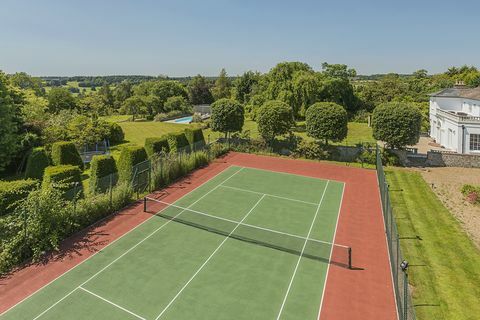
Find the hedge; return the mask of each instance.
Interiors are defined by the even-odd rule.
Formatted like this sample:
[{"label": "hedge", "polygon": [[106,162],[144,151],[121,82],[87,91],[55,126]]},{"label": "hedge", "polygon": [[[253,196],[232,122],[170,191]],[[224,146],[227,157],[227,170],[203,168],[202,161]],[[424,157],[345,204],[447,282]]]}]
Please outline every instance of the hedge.
[{"label": "hedge", "polygon": [[120,143],[124,141],[124,134],[123,130],[120,125],[119,125],[116,123],[109,123],[109,129],[108,138],[111,145],[119,144]]},{"label": "hedge", "polygon": [[28,158],[26,167],[25,176],[26,179],[30,178],[35,179],[42,180],[45,168],[50,165],[50,160],[44,147],[39,147],[33,149]]},{"label": "hedge", "polygon": [[117,169],[115,161],[111,156],[103,155],[95,155],[90,164],[91,171],[90,175],[89,186],[89,191],[94,194],[103,193],[116,183],[117,179]]},{"label": "hedge", "polygon": [[31,191],[37,188],[38,184],[36,180],[29,179],[25,180],[5,181],[0,181],[0,216],[12,213],[15,210],[16,202],[25,198],[26,198]]},{"label": "hedge", "polygon": [[145,141],[145,148],[147,153],[149,157],[157,153],[164,152],[169,152],[170,150],[167,138],[168,137],[164,136],[162,137],[156,137],[146,138]]},{"label": "hedge", "polygon": [[168,145],[169,143],[170,152],[174,153],[182,151],[189,151],[189,141],[188,141],[186,136],[184,132],[180,132],[178,133],[172,133],[167,135]]},{"label": "hedge", "polygon": [[133,175],[134,166],[148,159],[148,157],[145,148],[138,146],[127,146],[122,149],[118,163],[119,181],[130,183],[132,181]]},{"label": "hedge", "polygon": [[57,142],[52,145],[52,161],[54,165],[70,165],[77,166],[83,170],[83,162],[78,151],[75,146],[73,142]]},{"label": "hedge", "polygon": [[205,144],[205,140],[202,129],[198,128],[194,129],[185,129],[184,133],[185,133],[186,138],[192,148],[193,149],[197,151],[198,147],[203,147]]},{"label": "hedge", "polygon": [[[76,196],[81,196],[82,184],[81,176],[82,172],[78,166],[68,165],[59,165],[57,166],[50,166],[45,169],[44,176],[42,184],[42,188],[54,188],[62,191],[66,199],[72,199]],[[75,188],[75,183],[78,183],[78,189]],[[76,194],[73,192],[76,191]]]}]

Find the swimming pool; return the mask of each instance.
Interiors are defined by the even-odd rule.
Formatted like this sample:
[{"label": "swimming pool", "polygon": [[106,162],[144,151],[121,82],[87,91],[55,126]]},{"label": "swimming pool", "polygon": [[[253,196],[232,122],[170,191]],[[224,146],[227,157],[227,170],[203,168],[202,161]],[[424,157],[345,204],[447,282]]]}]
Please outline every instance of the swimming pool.
[{"label": "swimming pool", "polygon": [[187,123],[187,124],[192,122],[193,116],[187,116],[189,117],[184,117],[172,120],[172,122],[177,123],[183,123],[181,124]]}]

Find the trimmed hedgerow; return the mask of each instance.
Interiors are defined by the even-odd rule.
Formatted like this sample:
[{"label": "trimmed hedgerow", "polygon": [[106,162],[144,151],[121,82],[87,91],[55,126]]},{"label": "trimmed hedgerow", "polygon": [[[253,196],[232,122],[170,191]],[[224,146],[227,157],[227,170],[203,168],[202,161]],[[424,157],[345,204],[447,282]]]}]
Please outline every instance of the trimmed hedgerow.
[{"label": "trimmed hedgerow", "polygon": [[83,162],[78,151],[75,146],[73,142],[57,142],[52,145],[52,161],[54,165],[70,165],[77,166],[81,169],[83,169]]},{"label": "trimmed hedgerow", "polygon": [[108,138],[111,145],[119,144],[120,143],[124,141],[124,134],[123,130],[119,124],[115,123],[109,123],[108,128]]},{"label": "trimmed hedgerow", "polygon": [[45,168],[50,165],[50,160],[44,147],[39,147],[33,149],[28,158],[26,168],[25,174],[25,178],[30,178],[35,179],[42,180]]},{"label": "trimmed hedgerow", "polygon": [[13,212],[17,204],[17,202],[27,197],[30,192],[38,187],[38,183],[36,180],[28,179],[26,180],[4,181],[0,181],[0,216],[8,214]]},{"label": "trimmed hedgerow", "polygon": [[[75,197],[81,196],[82,185],[81,180],[81,176],[82,172],[78,166],[68,165],[59,165],[57,166],[50,166],[45,169],[42,185],[43,189],[53,188],[57,189],[63,192],[63,196],[67,199],[72,199]],[[75,189],[75,183],[79,187]],[[74,195],[74,189],[76,192]]]},{"label": "trimmed hedgerow", "polygon": [[178,152],[185,151],[189,152],[189,143],[186,136],[184,132],[179,132],[177,133],[172,133],[167,135],[168,145],[169,143],[170,152],[174,153]]},{"label": "trimmed hedgerow", "polygon": [[190,145],[192,149],[196,150],[200,147],[203,147],[205,144],[205,140],[202,129],[201,128],[198,128],[194,129],[185,129],[184,133],[185,133],[186,138]]},{"label": "trimmed hedgerow", "polygon": [[170,148],[168,142],[167,137],[163,136],[161,137],[154,137],[146,138],[145,141],[145,148],[148,155],[150,157],[154,154],[162,152],[169,152]]},{"label": "trimmed hedgerow", "polygon": [[138,146],[127,146],[122,149],[119,159],[118,163],[119,181],[130,183],[133,177],[134,166],[148,159],[148,157],[145,148]]},{"label": "trimmed hedgerow", "polygon": [[89,191],[94,194],[103,193],[116,183],[117,177],[117,169],[115,161],[111,156],[103,155],[97,155],[93,157],[90,165],[91,171],[89,183]]}]

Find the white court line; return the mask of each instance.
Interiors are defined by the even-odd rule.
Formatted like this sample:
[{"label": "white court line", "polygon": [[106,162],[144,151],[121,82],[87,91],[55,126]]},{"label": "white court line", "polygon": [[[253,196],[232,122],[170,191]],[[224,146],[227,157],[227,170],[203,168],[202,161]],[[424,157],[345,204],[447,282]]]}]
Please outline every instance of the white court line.
[{"label": "white court line", "polygon": [[[39,318],[62,301],[69,296],[80,287],[84,285],[94,278],[98,275],[134,249],[164,227],[173,220],[169,220],[151,233],[128,250],[107,265],[89,278],[52,305],[37,316],[32,320],[35,320]],[[243,168],[237,171],[208,192],[188,206],[190,207],[192,206],[209,194],[215,190],[223,183],[227,181],[241,171]],[[178,217],[183,211],[182,211],[174,217]]]},{"label": "white court line", "polygon": [[[104,251],[108,247],[128,234],[148,221],[156,215],[153,215],[152,217],[144,221],[133,228],[121,236],[111,242],[103,248],[79,263],[56,278],[52,280],[26,297],[17,303],[0,314],[0,317],[4,315],[11,310],[28,299],[48,286],[70,272],[78,267],[93,257],[100,252]],[[200,185],[193,189],[188,193],[177,199],[177,201],[192,193],[192,192],[201,187],[227,170],[232,167],[238,167],[236,166],[229,166],[212,177]]]},{"label": "white court line", "polygon": [[102,300],[124,311],[134,316],[139,319],[143,320],[147,320],[146,319],[125,308],[106,299],[80,286],[79,289],[80,289]]},{"label": "white court line", "polygon": [[[257,168],[255,167],[243,166],[243,168],[249,169],[266,172],[272,173],[276,173],[285,175],[289,175],[294,176],[306,178],[318,180],[329,181],[333,182],[346,183],[343,181],[333,179],[329,179],[320,177],[316,177],[305,175],[280,171],[276,171],[272,170]],[[328,165],[331,166],[338,167],[338,165],[334,165],[330,164]],[[322,169],[318,168],[319,172]],[[299,161],[301,160],[296,160]],[[237,165],[232,165],[235,166]]]},{"label": "white court line", "polygon": [[326,191],[328,187],[329,182],[328,180],[323,191],[321,199],[318,205],[314,216],[311,224],[305,241],[300,255],[298,259],[292,276],[285,295],[280,309],[278,315],[276,319],[280,319],[282,313],[287,299],[292,285],[295,277],[302,257],[309,238],[311,233],[319,211],[325,195]]},{"label": "white court line", "polygon": [[[330,252],[329,262],[327,266],[327,269],[325,277],[325,281],[322,292],[321,300],[318,313],[317,319],[319,320],[320,318],[322,308],[326,289],[329,271],[331,258],[332,258],[333,250],[333,245]],[[343,186],[341,199],[340,204],[338,211],[337,219],[334,233],[333,238],[333,242],[335,242],[336,235],[338,226],[341,209],[343,202],[344,193],[345,187],[345,183]]]},{"label": "white court line", "polygon": [[155,319],[156,320],[157,320],[162,316],[178,297],[189,284],[205,266],[211,259],[220,249],[233,233],[240,225],[250,214],[255,209],[265,196],[264,194],[255,204],[243,218],[237,225],[229,234],[212,253],[193,275],[180,290],[168,304],[162,311]]},{"label": "white court line", "polygon": [[[250,227],[251,228],[283,235],[290,237],[301,239],[305,240],[306,239],[311,242],[326,244],[339,247],[345,248],[349,248],[348,246],[325,241],[312,238],[307,239],[306,237],[294,234],[284,232],[276,230],[254,225],[239,222],[239,221],[226,218],[209,214],[196,210],[190,209],[156,199],[147,197],[146,198],[151,201],[156,202],[172,207],[195,213],[204,216],[209,217],[213,219],[217,219],[235,224],[239,224],[242,226]],[[268,196],[268,194],[260,194],[261,195]],[[170,217],[164,216],[168,219]],[[175,218],[171,218],[172,220]],[[318,204],[315,205],[318,206]]]},{"label": "white court line", "polygon": [[262,195],[266,195],[270,197],[273,197],[286,200],[303,203],[317,206],[319,204],[317,203],[311,202],[295,199],[281,196],[270,194],[258,192],[241,188],[224,185],[220,186],[223,188],[227,188],[244,192],[247,192]]}]

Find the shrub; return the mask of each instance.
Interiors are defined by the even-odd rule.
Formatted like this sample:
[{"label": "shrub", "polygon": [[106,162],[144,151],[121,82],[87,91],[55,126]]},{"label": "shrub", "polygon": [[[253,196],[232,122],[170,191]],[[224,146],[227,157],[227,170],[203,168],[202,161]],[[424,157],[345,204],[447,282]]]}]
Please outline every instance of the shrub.
[{"label": "shrub", "polygon": [[130,183],[132,180],[134,172],[133,173],[134,168],[133,167],[138,164],[147,160],[148,158],[146,153],[145,148],[138,146],[127,146],[122,148],[118,162],[119,181],[124,182]]},{"label": "shrub", "polygon": [[112,145],[118,144],[124,141],[124,134],[123,130],[120,125],[119,125],[116,123],[109,123],[109,131],[107,137]]},{"label": "shrub", "polygon": [[173,133],[166,135],[170,150],[170,152],[175,153],[185,151],[189,152],[189,143],[186,136],[184,132],[181,132],[177,133]]},{"label": "shrub", "polygon": [[309,141],[301,140],[298,144],[294,154],[295,157],[299,157],[308,159],[317,160],[326,160],[331,158],[332,154],[331,149],[326,146],[314,141]]},{"label": "shrub", "polygon": [[197,150],[205,145],[205,140],[202,129],[198,128],[194,128],[196,129],[185,129],[184,133],[185,133],[186,138],[191,147],[192,150]]},{"label": "shrub", "polygon": [[419,110],[414,106],[408,103],[394,102],[378,105],[373,111],[372,120],[373,135],[375,139],[383,141],[391,148],[402,148],[408,145],[413,145],[418,142],[421,128],[422,116]]},{"label": "shrub", "polygon": [[89,190],[92,194],[103,193],[116,183],[117,178],[115,174],[117,171],[115,160],[110,156],[102,155],[97,155],[93,157],[90,165],[91,171],[89,183]]},{"label": "shrub", "polygon": [[468,194],[466,198],[469,203],[474,204],[478,203],[479,199],[479,193],[477,192],[472,192]]},{"label": "shrub", "polygon": [[467,201],[472,204],[480,203],[480,186],[475,186],[467,184],[462,186],[461,191],[464,196],[465,196]]},{"label": "shrub", "polygon": [[329,140],[336,141],[340,141],[347,137],[348,128],[347,130],[348,118],[346,110],[341,106],[335,103],[329,102],[319,102],[310,106],[306,112],[306,129],[307,135],[316,139],[325,140],[326,145]]},{"label": "shrub", "polygon": [[156,137],[146,138],[145,141],[145,149],[147,153],[148,156],[150,157],[154,154],[162,152],[168,153],[170,149],[169,148],[167,137],[163,136],[164,137]]},{"label": "shrub", "polygon": [[27,197],[30,192],[38,187],[38,183],[36,180],[29,179],[25,180],[5,181],[0,181],[0,216],[8,214],[13,212],[19,201]]},{"label": "shrub", "polygon": [[60,165],[70,165],[77,166],[83,170],[83,162],[78,151],[75,146],[73,142],[57,142],[52,145],[52,152],[51,150],[52,160],[53,164],[57,166]]},{"label": "shrub", "polygon": [[44,176],[42,184],[42,188],[45,189],[53,188],[61,191],[66,199],[71,199],[82,196],[81,170],[78,166],[68,165],[59,165],[57,166],[50,166],[45,169]]},{"label": "shrub", "polygon": [[257,116],[258,129],[260,134],[266,141],[270,142],[275,139],[276,136],[284,135],[290,132],[292,127],[294,124],[292,112],[290,107],[285,103],[281,101],[272,100],[266,102],[258,109]]},{"label": "shrub", "polygon": [[165,113],[157,113],[154,117],[153,121],[154,121],[158,122],[163,121],[168,119],[168,115]]},{"label": "shrub", "polygon": [[224,133],[226,137],[227,134],[232,132],[241,131],[244,123],[244,109],[243,105],[236,101],[231,99],[227,99],[223,98],[225,99],[220,99],[213,103],[211,107],[211,127],[213,131],[220,132]]},{"label": "shrub", "polygon": [[203,121],[203,120],[200,114],[196,113],[192,116],[192,123],[202,123]]},{"label": "shrub", "polygon": [[50,160],[44,147],[37,147],[39,148],[34,148],[28,158],[26,168],[25,174],[25,178],[29,178],[41,180],[43,176],[45,168],[50,165]]}]

